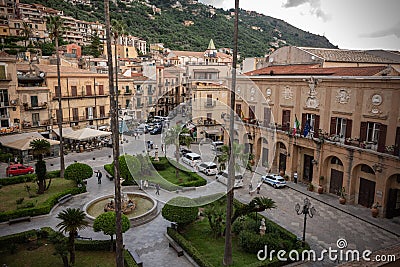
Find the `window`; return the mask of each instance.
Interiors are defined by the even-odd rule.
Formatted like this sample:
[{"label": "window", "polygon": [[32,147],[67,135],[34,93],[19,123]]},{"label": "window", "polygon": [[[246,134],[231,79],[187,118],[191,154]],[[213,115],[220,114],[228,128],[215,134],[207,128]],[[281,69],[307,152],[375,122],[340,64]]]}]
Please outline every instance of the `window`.
[{"label": "window", "polygon": [[380,123],[368,122],[367,127],[367,134],[366,141],[369,142],[377,142],[379,138],[379,129]]},{"label": "window", "polygon": [[61,120],[62,116],[60,113],[61,113],[59,109],[57,109],[56,112],[56,117],[57,123],[58,123],[62,122],[62,118]]},{"label": "window", "polygon": [[128,84],[125,88],[125,92],[128,93],[130,93],[129,85]]},{"label": "window", "polygon": [[142,107],[141,102],[141,98],[137,98],[137,106],[138,108]]},{"label": "window", "polygon": [[129,108],[130,102],[130,100],[126,100],[126,108]]},{"label": "window", "polygon": [[76,97],[77,95],[77,86],[71,86],[71,96]]},{"label": "window", "polygon": [[86,119],[89,120],[93,120],[94,116],[93,115],[93,107],[87,107],[86,110]]},{"label": "window", "polygon": [[302,130],[303,135],[307,126],[308,129],[308,134],[312,134],[309,136],[318,138],[319,136],[319,132],[320,116],[316,114],[315,114],[305,113],[307,114],[302,114],[302,122],[301,124]]},{"label": "window", "polygon": [[242,113],[241,104],[236,104],[236,113],[239,117],[243,117]]},{"label": "window", "polygon": [[332,164],[343,166],[343,165],[340,159],[334,156],[333,158],[332,156],[331,163]]},{"label": "window", "polygon": [[1,65],[0,68],[0,79],[6,79],[6,69],[5,67],[7,66]]},{"label": "window", "polygon": [[256,106],[249,106],[249,118],[250,120],[254,120],[255,118],[255,113],[254,115],[255,107]]},{"label": "window", "polygon": [[148,94],[153,94],[152,85],[148,85]]},{"label": "window", "polygon": [[73,121],[79,121],[79,117],[78,108],[72,108],[73,117]]},{"label": "window", "polygon": [[99,90],[99,95],[104,95],[104,85],[100,85],[98,86]]},{"label": "window", "polygon": [[92,96],[92,94],[91,85],[86,85],[86,95],[88,96]]},{"label": "window", "polygon": [[287,131],[290,129],[290,112],[291,114],[290,110],[283,110],[282,113],[282,130]]},{"label": "window", "polygon": [[100,117],[103,118],[105,117],[105,106],[100,106]]},{"label": "window", "polygon": [[148,99],[148,105],[152,105],[153,104],[152,101],[152,96],[149,96]]},{"label": "window", "polygon": [[40,120],[39,113],[33,113],[32,116],[32,125],[35,126],[40,126]]},{"label": "window", "polygon": [[38,96],[32,96],[30,97],[31,99],[31,107],[38,107]]},{"label": "window", "polygon": [[264,118],[263,125],[264,127],[268,127],[270,123],[271,119],[271,109],[266,107],[264,107]]},{"label": "window", "polygon": [[369,166],[365,164],[362,164],[361,167],[361,171],[366,173],[375,174],[374,170]]},{"label": "window", "polygon": [[213,103],[212,98],[212,94],[207,94],[206,105],[207,106],[209,107],[212,106],[212,101]]},{"label": "window", "polygon": [[54,87],[55,95],[57,98],[61,96],[61,92],[58,90],[58,86],[56,86]]},{"label": "window", "polygon": [[351,136],[352,124],[352,120],[344,118],[334,117],[331,118],[330,134],[339,136],[341,138],[350,138]]}]

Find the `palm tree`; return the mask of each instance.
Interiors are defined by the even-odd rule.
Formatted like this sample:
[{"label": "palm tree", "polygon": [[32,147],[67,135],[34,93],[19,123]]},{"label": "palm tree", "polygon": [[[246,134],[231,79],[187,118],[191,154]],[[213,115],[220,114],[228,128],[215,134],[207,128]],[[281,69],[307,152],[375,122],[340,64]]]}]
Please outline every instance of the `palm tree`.
[{"label": "palm tree", "polygon": [[270,209],[276,208],[275,202],[272,199],[264,197],[255,197],[248,203],[250,204],[244,204],[238,207],[237,207],[231,220],[232,225],[238,217],[247,215],[253,212],[261,212]]},{"label": "palm tree", "polygon": [[64,267],[68,267],[69,266],[68,261],[68,243],[64,235],[60,232],[53,232],[49,237],[50,242],[53,244],[55,250],[54,254],[57,255],[58,255],[62,258],[63,264]]},{"label": "palm tree", "polygon": [[64,178],[65,169],[64,152],[64,145],[62,127],[63,116],[62,107],[61,88],[60,67],[59,44],[58,42],[60,37],[61,37],[65,30],[63,23],[63,19],[59,16],[49,16],[48,19],[47,24],[50,37],[55,43],[57,63],[57,75],[58,81],[57,92],[59,105],[58,110],[58,123],[60,142],[60,178]]},{"label": "palm tree", "polygon": [[[111,125],[113,148],[114,176],[119,177],[120,170],[119,165],[119,137],[118,116],[116,94],[117,88],[114,87],[113,62],[112,63],[111,32],[110,17],[109,6],[109,0],[104,0],[104,8],[106,27],[107,58],[109,82],[110,98],[110,105]],[[122,220],[121,197],[121,192],[120,179],[114,179],[115,201],[116,223],[116,263],[117,267],[124,267],[123,250]]]},{"label": "palm tree", "polygon": [[[231,221],[233,210],[233,201],[234,197],[233,182],[235,176],[235,172],[234,168],[235,164],[235,157],[230,157],[229,162],[228,171],[227,196],[226,219],[226,229],[225,242],[223,262],[224,265],[232,265],[232,250]],[[233,50],[232,84],[230,96],[230,114],[229,133],[231,133],[229,144],[232,153],[233,142],[234,136],[233,137],[234,129],[234,119],[235,102],[236,80],[236,71],[238,52],[238,34],[239,12],[239,0],[235,0],[235,10],[234,27]]]},{"label": "palm tree", "polygon": [[29,40],[29,39],[32,35],[32,29],[28,23],[27,22],[23,22],[22,25],[22,31],[19,33],[24,37],[25,45],[25,50],[27,47],[27,40]]},{"label": "palm tree", "polygon": [[58,219],[62,220],[56,227],[60,229],[61,232],[68,233],[68,244],[70,255],[70,265],[74,266],[75,262],[75,238],[78,233],[78,231],[84,229],[88,226],[88,222],[84,220],[86,214],[82,210],[78,209],[71,208],[67,208],[67,209],[60,212],[57,217]]},{"label": "palm tree", "polygon": [[[32,147],[33,155],[38,156],[38,160],[36,164],[35,163],[35,167],[37,178],[38,190],[38,194],[43,194],[46,189],[46,181],[45,181],[47,169],[46,171],[46,164],[44,160],[43,159],[43,154],[49,153],[50,149],[50,144],[47,140],[43,139],[34,139],[34,140],[30,142],[30,146]],[[47,188],[47,190],[50,185],[50,182]]]},{"label": "palm tree", "polygon": [[118,107],[118,68],[119,70],[118,57],[117,48],[118,42],[118,38],[126,34],[126,29],[125,31],[126,25],[122,22],[115,19],[111,20],[111,31],[113,32],[114,44],[115,72],[115,82],[116,94],[117,94],[116,98],[117,104],[116,104]]},{"label": "palm tree", "polygon": [[[165,141],[166,146],[171,145],[175,145],[175,157],[177,164],[179,161],[179,154],[180,144],[182,143],[189,147],[190,147],[190,145],[193,140],[194,139],[190,136],[189,131],[186,127],[182,129],[180,125],[175,125],[175,126],[171,128],[166,132]],[[179,169],[175,167],[176,177],[177,178],[179,178]]]}]

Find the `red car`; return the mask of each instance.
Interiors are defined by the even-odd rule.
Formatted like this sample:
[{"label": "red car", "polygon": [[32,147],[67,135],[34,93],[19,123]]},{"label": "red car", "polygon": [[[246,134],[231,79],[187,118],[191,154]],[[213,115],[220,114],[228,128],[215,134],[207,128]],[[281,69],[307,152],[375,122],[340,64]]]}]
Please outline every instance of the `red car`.
[{"label": "red car", "polygon": [[6,168],[6,173],[7,177],[22,175],[26,174],[30,174],[34,173],[34,170],[32,166],[26,166],[22,164],[13,164]]}]

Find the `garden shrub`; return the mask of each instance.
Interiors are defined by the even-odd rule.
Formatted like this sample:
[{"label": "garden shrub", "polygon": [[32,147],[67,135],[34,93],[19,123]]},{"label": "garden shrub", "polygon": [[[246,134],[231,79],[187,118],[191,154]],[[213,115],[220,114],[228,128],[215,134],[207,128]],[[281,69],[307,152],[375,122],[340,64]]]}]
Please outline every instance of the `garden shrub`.
[{"label": "garden shrub", "polygon": [[155,170],[159,171],[164,170],[168,168],[170,164],[167,158],[165,157],[159,157],[159,161],[154,161],[154,158],[151,158],[151,161],[155,169]]},{"label": "garden shrub", "polygon": [[114,171],[113,164],[105,164],[104,167],[105,171],[112,176],[114,176]]},{"label": "garden shrub", "polygon": [[253,232],[257,232],[259,229],[260,224],[258,222],[251,218],[246,216],[247,217],[241,217],[239,218],[233,223],[232,228],[233,234],[234,232],[237,236],[241,231],[246,230]]},{"label": "garden shrub", "polygon": [[31,182],[36,180],[36,174],[27,174],[25,175],[15,176],[11,177],[3,178],[0,179],[0,184],[3,185],[8,185],[21,183],[26,182]]},{"label": "garden shrub", "polygon": [[46,177],[48,179],[55,178],[59,178],[60,176],[60,170],[54,170],[56,171],[51,171],[47,172]]},{"label": "garden shrub", "polygon": [[[131,155],[123,155],[119,157],[120,176],[126,181],[130,182],[134,180],[133,176],[137,176],[140,171],[140,164],[139,160],[135,157]],[[113,165],[112,163],[112,167],[113,169]]]},{"label": "garden shrub", "polygon": [[93,170],[89,165],[82,163],[77,162],[70,165],[65,169],[64,177],[69,180],[73,180],[78,184],[82,183],[82,181],[92,177],[93,175]]},{"label": "garden shrub", "polygon": [[183,227],[188,224],[196,220],[198,215],[198,208],[195,201],[189,198],[185,197],[177,197],[170,200],[166,203],[162,209],[162,216],[169,221],[177,223],[179,227]]}]

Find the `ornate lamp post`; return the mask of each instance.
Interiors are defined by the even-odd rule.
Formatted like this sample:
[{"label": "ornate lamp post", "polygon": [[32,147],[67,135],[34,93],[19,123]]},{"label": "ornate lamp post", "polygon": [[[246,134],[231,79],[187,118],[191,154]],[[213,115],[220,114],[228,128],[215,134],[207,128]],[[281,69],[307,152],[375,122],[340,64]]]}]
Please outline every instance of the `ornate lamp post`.
[{"label": "ornate lamp post", "polygon": [[315,208],[311,206],[311,204],[308,198],[305,198],[304,200],[304,204],[302,210],[300,210],[300,205],[298,202],[295,206],[295,209],[298,215],[304,214],[304,218],[303,235],[302,242],[303,248],[305,245],[305,237],[306,227],[307,215],[311,218],[313,217],[316,212]]}]

